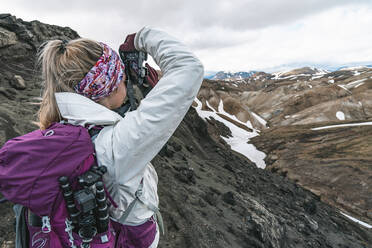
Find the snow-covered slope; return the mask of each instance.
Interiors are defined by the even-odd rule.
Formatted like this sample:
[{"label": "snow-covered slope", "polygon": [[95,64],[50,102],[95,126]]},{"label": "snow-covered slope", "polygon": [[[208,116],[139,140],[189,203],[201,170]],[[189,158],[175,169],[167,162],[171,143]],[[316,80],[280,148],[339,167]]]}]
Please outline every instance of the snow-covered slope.
[{"label": "snow-covered slope", "polygon": [[[253,144],[248,144],[250,138],[254,137],[258,135],[259,131],[254,129],[252,125],[250,121],[244,122],[238,120],[235,116],[228,113],[223,109],[223,101],[221,100],[219,104],[217,111],[206,101],[207,106],[213,111],[202,110],[202,103],[195,97],[195,102],[197,103],[196,110],[200,117],[204,119],[208,119],[212,117],[216,120],[221,122],[231,130],[232,137],[225,137],[221,136],[231,147],[231,149],[245,156],[249,159],[256,164],[257,167],[264,169],[266,166],[264,159],[266,155],[262,152],[257,150]],[[236,122],[240,124],[247,127],[249,129],[253,129],[252,132],[248,131],[235,124]],[[222,117],[225,116],[235,121],[235,122],[231,122]]]}]

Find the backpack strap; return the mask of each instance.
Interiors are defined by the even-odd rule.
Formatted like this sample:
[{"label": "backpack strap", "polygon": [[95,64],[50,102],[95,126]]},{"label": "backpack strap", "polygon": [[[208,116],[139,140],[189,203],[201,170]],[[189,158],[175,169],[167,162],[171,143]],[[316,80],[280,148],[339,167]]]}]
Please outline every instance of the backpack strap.
[{"label": "backpack strap", "polygon": [[122,216],[119,220],[120,223],[125,223],[125,222],[129,215],[132,211],[136,205],[138,201],[145,205],[146,206],[155,213],[155,217],[160,229],[161,234],[164,235],[165,233],[164,225],[162,216],[158,207],[151,203],[145,203],[141,198],[143,191],[143,180],[141,180],[141,182],[136,192],[135,193],[135,198],[130,204],[126,210],[125,210],[123,215]]},{"label": "backpack strap", "polygon": [[146,203],[140,198],[137,199],[141,202],[141,203],[145,205],[151,210],[155,213],[155,220],[156,220],[158,224],[160,229],[160,233],[163,235],[165,235],[165,231],[163,219],[159,208],[154,205],[155,204],[150,203]]},{"label": "backpack strap", "polygon": [[40,227],[41,229],[42,225],[42,218],[38,216],[32,212],[28,209],[27,214],[28,212],[28,219],[29,225],[34,226]]},{"label": "backpack strap", "polygon": [[17,248],[28,248],[29,244],[29,235],[26,220],[26,215],[25,217],[26,211],[27,210],[24,206],[17,204],[16,203],[13,207],[16,219],[16,237],[15,244]]},{"label": "backpack strap", "polygon": [[135,193],[135,198],[130,204],[126,210],[125,210],[123,215],[122,216],[119,220],[120,223],[125,223],[125,222],[129,215],[132,211],[136,205],[139,200],[139,198],[142,194],[143,190],[143,182],[142,180],[136,192]]},{"label": "backpack strap", "polygon": [[87,127],[87,129],[92,141],[94,141],[94,140],[98,135],[103,128],[104,127],[100,126],[91,125]]},{"label": "backpack strap", "polygon": [[[96,139],[98,135],[103,128],[102,126],[96,126],[92,124],[88,127],[87,128],[88,131],[92,141],[93,143],[95,139]],[[116,208],[118,207],[117,203],[115,202],[106,188],[104,184],[104,189],[107,197],[111,204]],[[97,160],[96,161],[97,166],[98,164]],[[95,154],[95,160],[96,158],[97,159],[96,156]]]},{"label": "backpack strap", "polygon": [[[135,198],[124,212],[122,216],[119,220],[120,223],[125,223],[126,220],[136,205],[138,201],[139,201],[146,206],[155,213],[155,218],[159,226],[161,234],[164,235],[165,231],[164,224],[162,216],[160,212],[160,209],[153,204],[151,203],[145,203],[141,198],[143,191],[143,178],[136,192],[135,193]],[[103,127],[99,126],[91,125],[87,128],[89,133],[92,141],[93,142],[103,128]],[[109,193],[105,187],[106,194],[108,198],[115,208],[119,207],[118,206],[114,201]],[[125,108],[124,113],[117,113],[121,114],[124,118],[125,113],[128,111],[128,105],[124,106],[123,104],[123,109]]]}]

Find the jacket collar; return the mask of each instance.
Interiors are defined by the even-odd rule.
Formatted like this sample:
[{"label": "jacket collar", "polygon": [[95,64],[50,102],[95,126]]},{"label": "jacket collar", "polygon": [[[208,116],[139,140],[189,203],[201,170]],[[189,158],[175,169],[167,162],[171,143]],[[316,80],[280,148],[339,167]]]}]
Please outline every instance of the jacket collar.
[{"label": "jacket collar", "polygon": [[114,125],[123,118],[120,115],[113,111],[93,101],[86,97],[80,95],[76,93],[64,92],[62,93],[55,93],[57,104],[60,112],[63,118],[67,119],[69,124],[78,125],[84,126],[92,124],[97,125]]}]

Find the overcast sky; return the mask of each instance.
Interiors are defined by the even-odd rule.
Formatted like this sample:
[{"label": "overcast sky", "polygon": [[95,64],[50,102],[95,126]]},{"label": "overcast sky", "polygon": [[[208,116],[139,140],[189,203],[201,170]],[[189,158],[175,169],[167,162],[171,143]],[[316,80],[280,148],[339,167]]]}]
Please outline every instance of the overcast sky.
[{"label": "overcast sky", "polygon": [[37,20],[45,23],[71,27],[82,36],[105,42],[116,49],[129,33],[135,32],[145,25],[161,28],[186,43],[203,62],[206,70],[246,70],[263,70],[284,65],[331,64],[343,64],[355,62],[372,62],[372,0],[182,0],[154,0],[150,1],[140,0],[131,1],[101,0],[80,1],[74,0],[55,1],[27,0],[1,0],[0,13],[9,13],[26,21]]}]

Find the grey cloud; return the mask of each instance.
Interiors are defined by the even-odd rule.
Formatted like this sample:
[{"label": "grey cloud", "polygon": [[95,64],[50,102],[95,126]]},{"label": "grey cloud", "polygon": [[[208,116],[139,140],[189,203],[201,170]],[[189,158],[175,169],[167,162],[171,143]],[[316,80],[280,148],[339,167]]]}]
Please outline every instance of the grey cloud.
[{"label": "grey cloud", "polygon": [[[177,35],[195,49],[220,48],[236,46],[243,43],[250,42],[253,38],[243,38],[239,34],[275,25],[279,25],[296,21],[310,15],[318,13],[335,7],[349,4],[366,3],[371,4],[371,0],[246,0],[157,0],[147,1],[143,0],[131,1],[108,0],[104,1],[100,0],[83,1],[69,0],[62,1],[24,0],[12,0],[12,4],[17,3],[20,8],[24,8],[38,20],[38,16],[55,15],[74,19],[74,25],[78,25],[91,32],[96,29],[97,34],[102,35],[106,33],[108,37],[114,37],[113,32],[120,32],[124,33],[134,32],[145,25],[157,26]],[[213,31],[217,29],[224,34],[219,34]]]},{"label": "grey cloud", "polygon": [[42,13],[46,11],[50,13],[73,13],[78,17],[79,13],[95,13],[96,19],[103,18],[110,18],[110,15],[114,15],[119,16],[124,26],[128,21],[143,25],[148,24],[165,27],[194,29],[201,30],[212,27],[218,26],[233,30],[241,30],[254,29],[291,22],[304,17],[304,16],[316,13],[338,6],[347,4],[366,3],[370,3],[370,0],[272,0],[263,0],[259,1],[255,0],[190,0],[186,1],[182,0],[159,0],[147,1],[143,0],[128,2],[130,1],[106,0],[103,4],[102,0],[81,1],[67,0],[62,3],[58,4],[52,1],[45,2],[41,0],[28,1],[14,0],[28,10]]},{"label": "grey cloud", "polygon": [[188,37],[184,40],[188,45],[194,49],[198,50],[202,50],[206,49],[210,50],[223,49],[227,47],[232,47],[251,42],[256,41],[259,36],[257,32],[247,32],[243,33],[229,30],[225,30],[220,28],[208,28],[203,31],[199,32],[194,32],[194,35]]},{"label": "grey cloud", "polygon": [[271,1],[236,1],[236,3],[224,8],[221,6],[210,13],[212,14],[199,15],[198,21],[199,26],[203,27],[218,26],[234,30],[242,30],[263,28],[269,26],[282,24],[295,21],[309,15],[318,13],[328,9],[347,4],[366,3],[371,3],[366,0],[330,0],[326,1],[320,0],[309,0],[305,1],[291,0],[283,0],[279,1],[273,0]]},{"label": "grey cloud", "polygon": [[243,41],[235,40],[227,40],[211,39],[207,37],[206,38],[202,38],[191,41],[193,42],[188,42],[188,45],[194,49],[198,50],[209,49],[218,49],[235,46],[244,43]]}]

